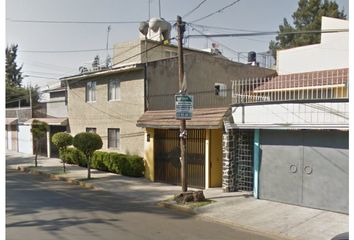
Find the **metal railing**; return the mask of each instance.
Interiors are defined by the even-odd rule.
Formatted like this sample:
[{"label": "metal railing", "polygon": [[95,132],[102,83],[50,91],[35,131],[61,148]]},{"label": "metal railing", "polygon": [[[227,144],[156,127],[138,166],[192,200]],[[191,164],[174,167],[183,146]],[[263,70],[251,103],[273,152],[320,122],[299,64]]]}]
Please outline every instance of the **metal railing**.
[{"label": "metal railing", "polygon": [[[188,94],[193,96],[193,108],[201,108],[224,107],[228,107],[231,103],[231,89],[226,89],[219,92],[214,91],[216,90],[206,91],[189,91]],[[149,95],[148,99],[149,103],[149,110],[164,110],[175,109],[175,93],[171,94]]]},{"label": "metal railing", "polygon": [[304,100],[347,99],[349,98],[348,75],[348,69],[339,69],[335,70],[331,70],[283,75],[273,77],[257,78],[248,78],[232,81],[232,104],[247,103],[281,101],[293,101]]}]

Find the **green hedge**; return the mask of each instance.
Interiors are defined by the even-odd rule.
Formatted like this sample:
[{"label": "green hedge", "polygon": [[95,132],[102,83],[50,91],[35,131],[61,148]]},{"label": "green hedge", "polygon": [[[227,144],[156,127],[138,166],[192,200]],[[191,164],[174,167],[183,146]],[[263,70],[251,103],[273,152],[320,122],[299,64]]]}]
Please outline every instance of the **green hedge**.
[{"label": "green hedge", "polygon": [[66,160],[66,163],[71,164],[78,165],[83,167],[87,167],[86,158],[84,154],[76,148],[70,147],[71,148],[67,148],[65,152],[61,151],[60,152],[60,158]]},{"label": "green hedge", "polygon": [[[144,163],[143,159],[139,156],[135,155],[128,155],[111,152],[96,151],[93,155],[91,162],[91,167],[98,170],[121,174],[126,176],[137,177],[142,177],[144,174]],[[66,155],[67,163],[74,164],[86,167],[86,161],[85,157],[82,152],[74,148],[68,148]]]}]

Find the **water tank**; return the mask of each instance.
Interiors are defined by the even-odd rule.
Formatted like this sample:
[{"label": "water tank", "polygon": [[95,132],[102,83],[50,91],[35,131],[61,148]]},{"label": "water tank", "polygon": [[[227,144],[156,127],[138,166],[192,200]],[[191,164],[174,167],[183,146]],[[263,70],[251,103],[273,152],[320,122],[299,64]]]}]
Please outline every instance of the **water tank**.
[{"label": "water tank", "polygon": [[252,63],[250,62],[256,62],[256,52],[252,51],[251,50],[248,54],[248,62]]}]

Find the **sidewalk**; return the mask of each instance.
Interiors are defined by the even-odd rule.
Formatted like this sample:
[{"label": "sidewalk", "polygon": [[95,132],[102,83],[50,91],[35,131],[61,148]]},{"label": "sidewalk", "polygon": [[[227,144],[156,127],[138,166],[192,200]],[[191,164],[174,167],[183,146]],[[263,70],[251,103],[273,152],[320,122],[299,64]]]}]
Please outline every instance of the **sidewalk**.
[{"label": "sidewalk", "polygon": [[[198,208],[195,210],[197,218],[201,218],[208,221],[224,223],[232,227],[242,228],[257,232],[264,233],[271,236],[276,236],[280,239],[290,239],[307,240],[311,239],[324,240],[329,240],[334,236],[340,233],[349,231],[349,217],[348,215],[290,205],[268,201],[255,199],[248,193],[237,192],[233,193],[223,193],[220,188],[204,190],[205,197],[215,201],[213,204]],[[91,175],[93,179],[88,181],[84,179],[87,177],[87,169],[72,165],[67,165],[67,173],[62,175],[62,164],[59,159],[39,157],[37,171],[48,175],[57,179],[73,182],[80,183],[85,187],[92,188],[96,190],[103,190],[128,197],[133,201],[153,204],[166,199],[177,193],[181,190],[180,186],[176,186],[165,184],[151,182],[143,178],[132,178],[96,170],[92,170]],[[10,169],[26,168],[34,165],[34,156],[13,152],[6,152],[6,166]]]}]

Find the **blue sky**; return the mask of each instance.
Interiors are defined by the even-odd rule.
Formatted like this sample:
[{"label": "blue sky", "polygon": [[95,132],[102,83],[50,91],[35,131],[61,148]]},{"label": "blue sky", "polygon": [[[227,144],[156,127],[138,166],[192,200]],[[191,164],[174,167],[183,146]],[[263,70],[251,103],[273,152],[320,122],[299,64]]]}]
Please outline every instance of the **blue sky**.
[{"label": "blue sky", "polygon": [[[106,36],[108,24],[53,24],[14,22],[10,20],[47,20],[70,21],[142,21],[148,19],[149,11],[149,0],[64,0],[57,1],[51,0],[6,0],[6,44],[19,44],[18,63],[23,65],[23,74],[40,77],[27,77],[23,83],[44,86],[48,84],[58,82],[57,78],[78,73],[78,68],[85,63],[91,62],[96,54],[100,55],[102,59],[107,55],[105,51],[70,53],[30,53],[21,51],[33,50],[37,51],[105,49],[106,45]],[[253,31],[277,31],[284,17],[291,21],[291,15],[297,8],[297,0],[242,0],[231,7],[196,24]],[[274,36],[262,36],[260,37],[236,38],[221,38],[216,40],[227,47],[219,46],[224,54],[229,58],[238,59],[235,52],[244,52],[243,57],[249,51],[263,52],[267,51],[269,42]],[[160,0],[161,6],[161,16],[167,20],[175,20],[177,15],[184,15],[199,4],[202,0]],[[132,24],[111,24],[111,30],[109,38],[109,48],[115,43],[136,40],[138,36],[138,23]],[[233,0],[208,0],[183,21],[189,22],[209,14],[233,2]],[[209,48],[212,42],[205,39],[198,39],[189,41],[189,46],[195,48]],[[150,12],[152,17],[159,16],[159,0],[150,0]],[[206,33],[233,33],[240,32],[235,30],[229,31],[213,29],[205,27],[202,31]],[[348,16],[348,0],[336,0],[341,9],[343,8]],[[190,29],[186,34],[199,34]],[[173,30],[172,35],[176,35]]]}]

